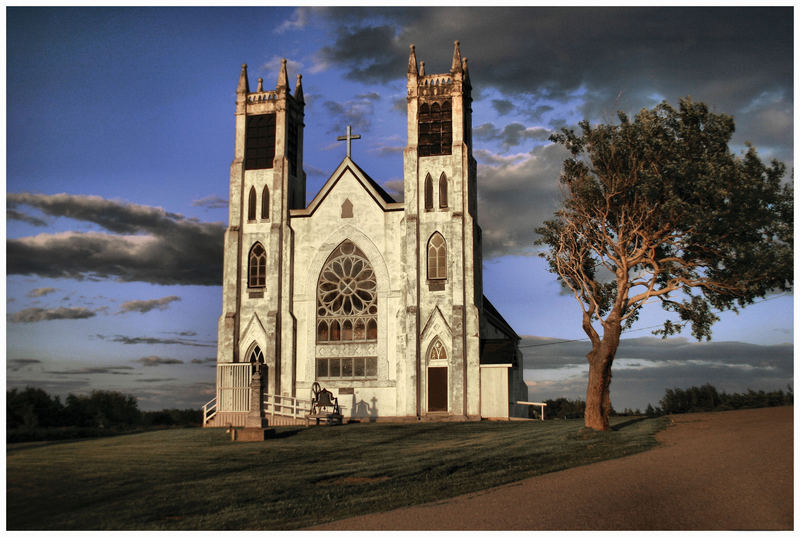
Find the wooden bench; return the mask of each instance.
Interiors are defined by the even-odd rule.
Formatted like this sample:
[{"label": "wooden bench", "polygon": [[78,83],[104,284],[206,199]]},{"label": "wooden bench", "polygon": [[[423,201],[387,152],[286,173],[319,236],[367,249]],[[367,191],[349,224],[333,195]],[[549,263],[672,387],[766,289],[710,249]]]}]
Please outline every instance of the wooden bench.
[{"label": "wooden bench", "polygon": [[342,424],[343,417],[338,402],[338,398],[334,397],[332,392],[322,388],[317,382],[314,382],[311,389],[311,408],[309,413],[305,415],[306,423],[308,427],[310,420],[314,419],[317,426],[322,422],[331,425],[338,424]]},{"label": "wooden bench", "polygon": [[535,406],[539,406],[541,418],[543,422],[545,418],[544,416],[544,412],[545,408],[547,405],[546,403],[538,402],[517,401],[516,404],[521,405]]}]

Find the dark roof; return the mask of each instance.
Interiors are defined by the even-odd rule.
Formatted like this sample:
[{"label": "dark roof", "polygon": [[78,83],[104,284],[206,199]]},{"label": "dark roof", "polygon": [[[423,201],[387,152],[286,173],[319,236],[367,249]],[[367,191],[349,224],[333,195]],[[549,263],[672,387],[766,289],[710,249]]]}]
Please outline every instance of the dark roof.
[{"label": "dark roof", "polygon": [[517,365],[517,341],[510,339],[504,339],[500,340],[480,340],[480,364],[508,364]]},{"label": "dark roof", "polygon": [[360,172],[375,189],[378,193],[383,199],[387,203],[398,203],[373,179],[359,166],[351,159],[350,161]]},{"label": "dark roof", "polygon": [[483,309],[488,321],[495,326],[513,340],[517,341],[521,339],[488,299],[484,294],[483,299]]}]

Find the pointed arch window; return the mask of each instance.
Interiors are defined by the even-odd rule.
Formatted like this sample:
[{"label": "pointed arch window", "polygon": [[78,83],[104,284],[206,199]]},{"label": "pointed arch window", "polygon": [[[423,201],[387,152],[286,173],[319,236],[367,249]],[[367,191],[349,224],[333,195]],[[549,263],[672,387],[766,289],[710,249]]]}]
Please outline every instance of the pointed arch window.
[{"label": "pointed arch window", "polygon": [[262,244],[258,242],[251,248],[248,263],[248,288],[261,288],[265,287],[266,271],[266,252]]},{"label": "pointed arch window", "polygon": [[269,219],[269,191],[267,186],[265,185],[262,191],[261,208],[261,219],[265,220]]},{"label": "pointed arch window", "polygon": [[350,241],[346,239],[333,251],[324,264],[319,276],[317,288],[317,317],[316,336],[318,345],[343,345],[336,352],[337,358],[321,357],[316,358],[316,378],[347,378],[360,379],[377,378],[377,356],[364,356],[364,346],[357,344],[376,341],[378,332],[377,318],[378,308],[376,275],[364,253]]},{"label": "pointed arch window", "polygon": [[259,346],[255,345],[251,352],[248,360],[251,365],[251,371],[255,374],[256,368],[260,365],[264,365],[265,363],[264,357],[262,352]]},{"label": "pointed arch window", "polygon": [[435,232],[428,241],[428,279],[435,280],[445,280],[447,277],[447,263],[446,244],[444,239],[439,232]]},{"label": "pointed arch window", "polygon": [[433,210],[433,188],[431,174],[427,174],[424,183],[424,204],[425,210]]},{"label": "pointed arch window", "polygon": [[254,221],[256,218],[256,214],[257,196],[255,188],[251,187],[248,198],[248,221]]},{"label": "pointed arch window", "polygon": [[439,179],[439,208],[448,208],[448,184],[447,177],[443,171]]},{"label": "pointed arch window", "polygon": [[431,346],[429,352],[429,361],[438,360],[447,360],[447,353],[445,348],[441,340],[437,337],[433,344]]},{"label": "pointed arch window", "polygon": [[317,342],[360,341],[373,341],[377,339],[377,282],[373,268],[362,251],[349,240],[345,240],[334,251],[325,263],[318,279],[317,296]]}]

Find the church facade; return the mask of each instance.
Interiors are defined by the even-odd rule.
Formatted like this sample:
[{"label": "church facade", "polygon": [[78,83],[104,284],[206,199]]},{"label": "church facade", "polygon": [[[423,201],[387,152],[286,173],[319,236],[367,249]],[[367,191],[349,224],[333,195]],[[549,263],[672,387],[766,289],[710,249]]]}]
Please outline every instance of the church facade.
[{"label": "church facade", "polygon": [[300,74],[292,93],[284,59],[275,90],[264,90],[262,79],[251,93],[245,64],[242,68],[236,100],[235,154],[230,173],[229,222],[225,235],[222,314],[218,326],[216,413],[205,425],[245,425],[245,416],[262,402],[254,396],[254,374],[258,373],[264,404],[273,410],[298,406],[298,400],[308,400],[315,381],[338,397],[345,419],[460,419],[503,418],[516,414],[515,401],[527,399],[517,335],[482,293],[481,233],[477,213],[477,164],[472,155],[471,87],[467,66],[456,41],[450,72],[426,75],[411,46],[407,73],[408,143],[404,151],[404,201],[397,202],[351,158],[349,127],[346,156],[308,205],[303,167],[304,100]]}]

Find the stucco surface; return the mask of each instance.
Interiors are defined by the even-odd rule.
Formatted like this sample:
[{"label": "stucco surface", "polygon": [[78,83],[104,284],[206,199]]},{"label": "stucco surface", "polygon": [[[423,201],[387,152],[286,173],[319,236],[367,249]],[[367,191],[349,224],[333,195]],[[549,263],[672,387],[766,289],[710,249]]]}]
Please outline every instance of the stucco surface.
[{"label": "stucco surface", "polygon": [[657,436],[661,445],[647,452],[545,475],[440,502],[348,519],[313,528],[327,530],[747,530],[793,530],[793,406],[762,409],[674,416],[674,424]]}]

